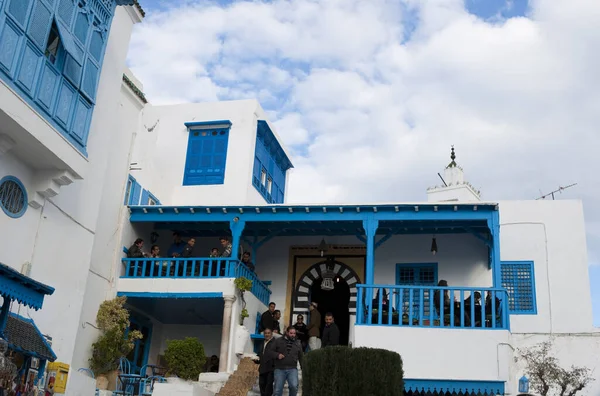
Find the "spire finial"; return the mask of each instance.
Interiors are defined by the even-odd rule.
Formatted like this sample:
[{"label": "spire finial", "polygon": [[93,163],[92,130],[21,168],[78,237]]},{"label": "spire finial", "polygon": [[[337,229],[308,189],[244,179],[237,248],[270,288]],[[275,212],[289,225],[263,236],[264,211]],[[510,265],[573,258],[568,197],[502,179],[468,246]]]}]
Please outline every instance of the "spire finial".
[{"label": "spire finial", "polygon": [[451,161],[447,168],[456,167],[457,165],[455,161],[456,158],[454,146],[453,144],[451,147]]}]

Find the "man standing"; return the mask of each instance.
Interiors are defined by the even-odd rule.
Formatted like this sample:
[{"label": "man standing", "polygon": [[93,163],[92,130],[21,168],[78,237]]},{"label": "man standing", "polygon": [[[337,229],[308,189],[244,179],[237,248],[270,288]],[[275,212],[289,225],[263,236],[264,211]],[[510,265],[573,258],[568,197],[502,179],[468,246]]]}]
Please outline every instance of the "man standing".
[{"label": "man standing", "polygon": [[275,310],[273,313],[273,335],[276,339],[282,336],[281,334],[281,330],[280,323],[281,314],[280,310]]},{"label": "man standing", "polygon": [[167,257],[180,257],[186,244],[182,239],[179,233],[174,231],[173,236],[173,243],[167,252]]},{"label": "man standing", "polygon": [[264,312],[261,316],[261,319],[259,327],[259,332],[262,333],[267,329],[273,330],[274,326],[274,321],[273,317],[276,305],[274,302],[270,302],[268,308],[268,310]]},{"label": "man standing", "polygon": [[323,331],[322,342],[323,347],[339,345],[339,341],[340,333],[339,329],[335,323],[334,324],[334,319],[332,313],[328,312],[325,316],[325,327]]},{"label": "man standing", "polygon": [[290,325],[286,330],[285,336],[280,338],[275,341],[275,352],[277,355],[275,362],[274,380],[275,382],[275,396],[282,396],[285,383],[287,381],[289,389],[289,396],[296,396],[298,391],[298,362],[302,367],[302,359],[303,355],[300,341],[296,339],[296,330]]},{"label": "man standing", "polygon": [[277,357],[277,353],[275,351],[275,341],[273,338],[271,329],[268,328],[264,330],[264,344],[258,356],[259,370],[259,384],[261,396],[273,396],[274,371],[274,363]]},{"label": "man standing", "polygon": [[316,302],[312,302],[309,307],[310,313],[310,322],[307,327],[309,338],[309,350],[316,350],[321,348],[320,331],[321,321],[321,317],[320,313],[317,308],[318,306]]}]

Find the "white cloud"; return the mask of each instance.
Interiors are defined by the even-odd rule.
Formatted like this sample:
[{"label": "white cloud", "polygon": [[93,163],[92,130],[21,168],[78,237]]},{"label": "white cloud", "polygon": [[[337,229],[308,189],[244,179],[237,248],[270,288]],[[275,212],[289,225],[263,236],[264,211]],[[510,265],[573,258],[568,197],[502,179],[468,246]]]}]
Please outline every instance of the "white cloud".
[{"label": "white cloud", "polygon": [[[486,199],[532,199],[561,185],[579,182],[578,186],[564,193],[563,197],[584,199],[591,259],[600,261],[600,211],[594,204],[600,193],[597,171],[597,151],[600,146],[600,73],[600,28],[600,3],[583,0],[539,0],[531,2],[530,17],[487,23],[466,12],[463,0],[369,0],[275,0],[268,2],[238,2],[223,8],[200,0],[189,1],[178,8],[153,12],[135,32],[130,53],[130,66],[143,82],[149,98],[155,104],[192,101],[256,97],[265,105],[285,143],[290,147],[296,168],[291,177],[287,195],[293,201],[407,201],[424,199],[426,187],[437,183],[437,172],[446,164],[449,146],[453,143],[470,182],[481,189]],[[411,24],[403,10],[413,10],[419,21],[409,41],[404,42],[404,22]]]}]

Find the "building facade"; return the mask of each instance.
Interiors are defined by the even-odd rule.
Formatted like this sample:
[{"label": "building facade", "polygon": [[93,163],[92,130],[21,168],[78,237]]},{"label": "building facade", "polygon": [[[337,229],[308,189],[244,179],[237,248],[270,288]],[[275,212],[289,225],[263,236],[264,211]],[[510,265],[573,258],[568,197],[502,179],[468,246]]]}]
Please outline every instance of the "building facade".
[{"label": "building facade", "polygon": [[[0,262],[13,269],[54,289],[54,293],[45,298],[43,309],[15,300],[10,307],[13,314],[35,322],[40,331],[51,339],[51,347],[57,361],[76,368],[88,366],[89,345],[80,341],[96,338],[95,315],[99,302],[113,294],[114,285],[111,276],[115,255],[109,253],[120,241],[111,238],[119,222],[130,149],[135,128],[128,129],[121,123],[129,117],[139,117],[143,102],[130,114],[122,110],[132,102],[123,93],[126,88],[123,77],[132,27],[143,19],[143,11],[134,0],[1,0],[0,5],[0,170]],[[119,120],[113,116],[118,112],[123,116]]]},{"label": "building facade", "polygon": [[[319,302],[319,311],[334,313],[345,344],[391,349],[403,355],[407,388],[413,394],[447,391],[468,394],[517,394],[518,379],[523,375],[523,363],[515,360],[519,350],[549,339],[563,366],[578,365],[592,368],[599,367],[600,335],[593,327],[583,211],[580,201],[527,201],[485,202],[467,181],[453,151],[444,172],[443,185],[428,189],[426,202],[346,205],[287,205],[285,191],[292,165],[262,110],[254,100],[146,108],[144,126],[136,137],[132,161],[140,168],[132,173],[124,201],[130,208],[123,218],[123,247],[128,247],[138,237],[160,248],[162,259],[122,259],[116,293],[129,297],[130,310],[152,331],[136,355],[138,362],[159,364],[168,339],[193,335],[202,341],[208,354],[220,356],[220,372],[233,372],[242,352],[250,352],[261,337],[255,323],[271,300],[282,312],[281,327],[295,322],[298,313],[308,317],[309,302]],[[251,265],[245,265],[236,257],[210,258],[213,247],[223,252],[219,237],[230,236],[233,250],[251,252]],[[194,239],[193,258],[167,259],[174,231],[185,240]],[[232,281],[242,275],[254,281],[251,296],[245,295],[249,316],[240,327],[241,302]],[[597,394],[600,384],[593,382],[584,394]],[[469,304],[480,295],[482,304]]]}]

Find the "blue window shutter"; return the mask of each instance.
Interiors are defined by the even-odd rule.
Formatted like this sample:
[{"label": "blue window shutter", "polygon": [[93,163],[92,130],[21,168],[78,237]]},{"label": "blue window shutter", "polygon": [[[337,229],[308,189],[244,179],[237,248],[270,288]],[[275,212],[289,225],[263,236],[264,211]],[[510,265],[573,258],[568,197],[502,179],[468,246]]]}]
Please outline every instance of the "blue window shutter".
[{"label": "blue window shutter", "polygon": [[52,12],[42,1],[37,1],[34,5],[32,16],[30,20],[28,29],[27,31],[32,40],[37,46],[37,47],[43,51],[46,49],[48,37],[53,19],[52,16]]},{"label": "blue window shutter", "polygon": [[60,22],[55,20],[56,25],[58,30],[61,42],[65,50],[79,65],[83,65],[83,52],[75,43],[68,29]]},{"label": "blue window shutter", "polygon": [[141,201],[141,205],[146,205],[148,204],[149,196],[149,191],[148,191],[145,189],[142,190]]},{"label": "blue window shutter", "polygon": [[81,90],[87,97],[93,101],[95,97],[97,85],[98,80],[99,68],[92,59],[91,57],[88,57],[86,61],[81,85]]},{"label": "blue window shutter", "polygon": [[69,27],[70,32],[70,27],[72,22],[75,5],[75,0],[59,0],[58,11],[57,9],[57,14],[60,20],[65,23],[66,26]]},{"label": "blue window shutter", "polygon": [[141,185],[136,181],[134,181],[133,184],[132,189],[132,193],[130,197],[129,205],[139,205],[140,203]]},{"label": "blue window shutter", "polygon": [[74,35],[84,47],[86,46],[88,33],[90,29],[90,23],[88,14],[81,9],[77,14],[75,20],[75,24],[73,30]]},{"label": "blue window shutter", "polygon": [[8,6],[8,13],[17,23],[23,27],[26,21],[28,11],[32,0],[9,0],[10,2]]},{"label": "blue window shutter", "polygon": [[202,185],[223,184],[224,180],[226,164],[229,129],[220,128],[222,129],[191,130],[188,140],[188,148],[184,173],[183,185]]},{"label": "blue window shutter", "polygon": [[134,182],[134,179],[130,176],[129,175],[127,182],[125,194],[124,199],[124,205],[128,205],[131,198]]},{"label": "blue window shutter", "polygon": [[537,314],[536,297],[534,270],[534,263],[530,261],[518,261],[514,262],[501,262],[501,281],[502,287],[506,289],[508,294],[508,303],[510,314]]},{"label": "blue window shutter", "polygon": [[101,63],[104,51],[105,40],[104,36],[100,30],[94,29],[92,33],[92,36],[90,40],[89,51],[90,53],[96,61],[96,62]]}]

